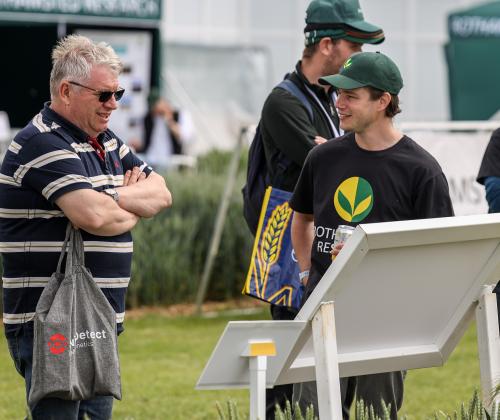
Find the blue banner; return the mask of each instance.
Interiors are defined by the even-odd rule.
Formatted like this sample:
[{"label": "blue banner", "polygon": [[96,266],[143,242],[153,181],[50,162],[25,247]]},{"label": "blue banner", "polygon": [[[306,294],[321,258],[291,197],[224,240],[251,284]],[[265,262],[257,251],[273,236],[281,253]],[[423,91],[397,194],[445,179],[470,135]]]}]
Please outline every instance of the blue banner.
[{"label": "blue banner", "polygon": [[268,187],[264,199],[249,269],[243,293],[276,305],[299,308],[303,290],[299,280],[299,268],[294,255],[291,239],[291,224],[293,211],[290,207],[288,202],[292,194],[275,188]]}]

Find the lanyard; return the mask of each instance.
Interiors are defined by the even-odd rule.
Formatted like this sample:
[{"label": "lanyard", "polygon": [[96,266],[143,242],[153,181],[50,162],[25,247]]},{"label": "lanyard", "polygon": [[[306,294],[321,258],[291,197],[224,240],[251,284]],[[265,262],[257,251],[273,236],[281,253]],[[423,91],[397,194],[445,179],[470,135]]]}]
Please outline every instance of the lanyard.
[{"label": "lanyard", "polygon": [[[336,127],[334,123],[329,114],[324,107],[321,101],[316,95],[313,90],[308,87],[308,86],[304,84],[305,87],[308,92],[314,99],[321,109],[326,117],[331,127],[332,132],[334,133],[334,137],[339,137],[344,134],[343,130],[339,128]],[[333,92],[331,100],[335,103],[336,99],[336,94],[337,93]]]},{"label": "lanyard", "polygon": [[336,107],[337,97],[337,93],[334,89],[331,95],[331,98],[334,110],[337,116],[337,118],[339,121],[339,125],[338,129],[339,133],[341,136],[345,134],[343,129],[340,128],[340,120],[338,115],[338,111]]}]

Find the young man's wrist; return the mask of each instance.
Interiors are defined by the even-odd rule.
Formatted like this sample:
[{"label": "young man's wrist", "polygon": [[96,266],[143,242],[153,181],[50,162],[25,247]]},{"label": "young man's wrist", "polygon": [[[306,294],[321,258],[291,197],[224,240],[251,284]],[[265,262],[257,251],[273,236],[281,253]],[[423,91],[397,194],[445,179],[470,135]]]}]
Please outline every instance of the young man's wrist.
[{"label": "young man's wrist", "polygon": [[309,270],[310,269],[299,272],[299,280],[301,284],[305,284],[305,283],[309,277]]}]

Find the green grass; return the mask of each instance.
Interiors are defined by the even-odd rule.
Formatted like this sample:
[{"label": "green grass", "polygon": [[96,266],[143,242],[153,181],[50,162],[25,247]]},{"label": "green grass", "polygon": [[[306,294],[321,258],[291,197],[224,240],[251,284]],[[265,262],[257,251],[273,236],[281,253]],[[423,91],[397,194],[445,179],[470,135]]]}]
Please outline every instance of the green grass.
[{"label": "green grass", "polygon": [[[211,319],[203,319],[192,317],[168,318],[157,315],[149,315],[141,319],[126,321],[126,332],[121,336],[119,341],[122,369],[123,401],[115,402],[114,419],[170,419],[175,420],[218,419],[215,404],[217,400],[224,404],[229,399],[236,399],[240,412],[248,413],[248,390],[195,391],[194,387],[201,372],[227,322],[232,319],[264,319],[267,312],[259,315],[235,317],[222,316]],[[460,403],[471,398],[474,388],[479,386],[479,365],[477,357],[475,328],[471,326],[450,359],[444,367],[409,371],[406,382],[405,401],[401,413],[407,414],[409,420],[425,419],[437,410],[450,412],[458,408]],[[13,367],[2,332],[0,340],[0,420],[22,419],[24,413],[24,383]]]}]

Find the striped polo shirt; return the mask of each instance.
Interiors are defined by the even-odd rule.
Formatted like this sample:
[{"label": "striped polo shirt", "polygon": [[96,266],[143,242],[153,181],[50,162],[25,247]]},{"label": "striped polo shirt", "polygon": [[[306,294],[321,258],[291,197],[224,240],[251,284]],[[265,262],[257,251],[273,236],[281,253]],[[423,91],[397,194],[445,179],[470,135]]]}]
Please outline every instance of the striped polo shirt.
[{"label": "striped polo shirt", "polygon": [[[56,268],[63,241],[68,220],[55,203],[56,199],[68,192],[79,189],[93,189],[97,191],[122,186],[125,172],[138,165],[148,176],[152,169],[144,163],[108,129],[97,137],[105,151],[105,159],[101,160],[89,142],[87,134],[49,108],[50,103],[46,103],[42,111],[23,129],[19,132],[9,146],[0,170],[0,250],[3,262],[3,319],[6,336],[14,336],[22,328],[32,330],[36,306],[43,289]],[[85,249],[85,264],[115,311],[119,333],[123,330],[122,324],[125,312],[125,295],[130,278],[133,247],[131,232],[111,237],[96,236],[81,230]]]}]

